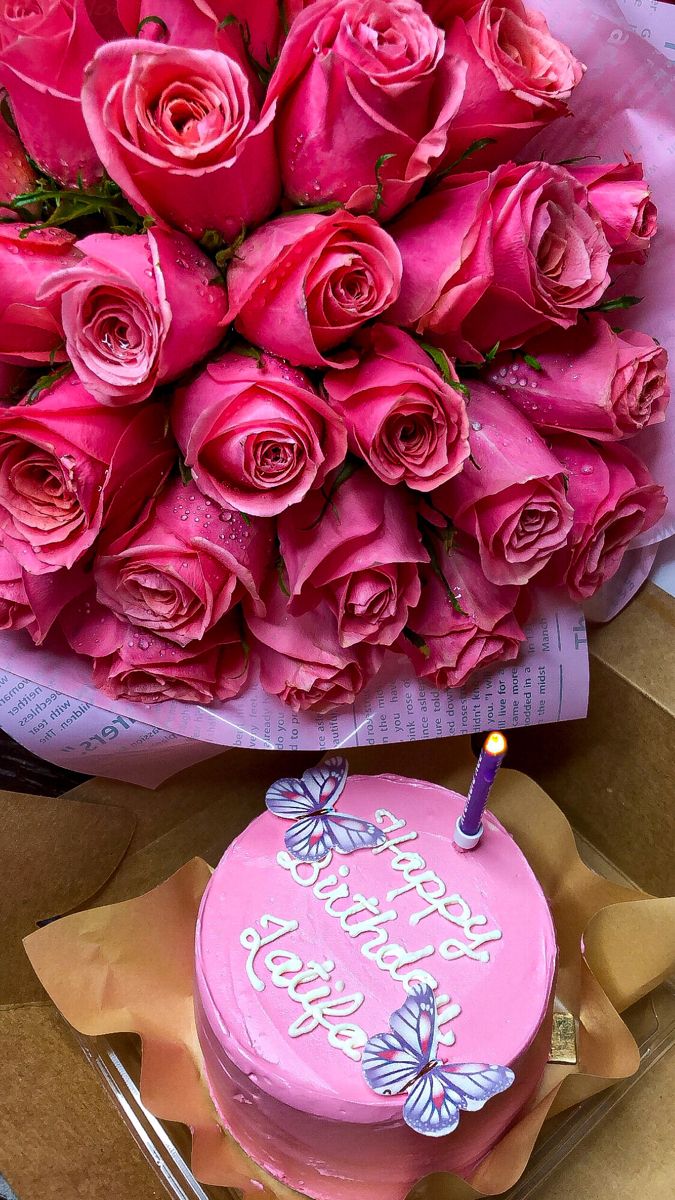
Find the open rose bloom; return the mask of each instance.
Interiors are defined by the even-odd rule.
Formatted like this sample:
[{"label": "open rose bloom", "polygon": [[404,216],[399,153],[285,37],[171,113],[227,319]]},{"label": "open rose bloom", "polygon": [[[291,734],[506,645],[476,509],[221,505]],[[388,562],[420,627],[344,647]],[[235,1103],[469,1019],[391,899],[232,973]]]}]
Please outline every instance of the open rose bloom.
[{"label": "open rose bloom", "polygon": [[[151,0],[15,0],[0,13],[0,421],[0,647],[27,647],[31,665],[68,663],[68,687],[82,670],[112,706],[158,705],[167,729],[201,740],[307,747],[393,734],[381,712],[407,713],[395,736],[412,736],[429,692],[460,690],[463,721],[482,721],[496,682],[535,677],[543,628],[558,622],[560,671],[574,671],[563,633],[580,628],[582,604],[593,598],[593,613],[634,586],[649,546],[675,529],[666,496],[670,400],[667,282],[675,245],[661,198],[668,195],[660,145],[641,109],[624,122],[601,72],[652,52],[637,39],[597,43],[578,1],[454,0],[177,0],[154,7]],[[458,728],[452,695],[436,698],[435,736]],[[643,66],[637,92],[649,91]]]}]

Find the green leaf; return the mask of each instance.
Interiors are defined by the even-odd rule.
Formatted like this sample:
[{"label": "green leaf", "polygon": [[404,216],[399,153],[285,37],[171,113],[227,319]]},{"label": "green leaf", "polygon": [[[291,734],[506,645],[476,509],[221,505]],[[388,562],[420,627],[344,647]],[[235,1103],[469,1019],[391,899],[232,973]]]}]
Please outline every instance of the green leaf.
[{"label": "green leaf", "polygon": [[246,225],[242,222],[239,234],[236,237],[230,244],[222,249],[217,250],[214,257],[216,265],[221,271],[225,271],[228,263],[233,259],[237,257],[237,252],[243,243],[246,237]]},{"label": "green leaf", "polygon": [[420,340],[419,344],[422,350],[430,357],[441,374],[446,383],[453,383],[450,369],[450,365],[447,357],[444,351],[437,347]]},{"label": "green leaf", "polygon": [[[450,586],[438,556],[437,549],[439,536],[438,531],[434,529],[430,536],[423,536],[423,542],[429,554],[431,568],[443,586],[454,610],[460,614],[466,615],[460,604],[457,596]],[[447,560],[454,538],[454,529],[450,523],[443,532],[440,539],[444,554]]]},{"label": "green leaf", "polygon": [[262,84],[267,86],[271,75],[271,70],[259,62],[254,56],[251,50],[251,38],[250,27],[247,21],[239,18],[232,14],[228,14],[217,26],[218,31],[223,30],[234,25],[238,27],[241,36],[244,49],[249,65]]},{"label": "green leaf", "polygon": [[277,574],[277,578],[280,589],[285,596],[290,598],[290,592],[287,583],[285,564],[281,555],[279,553],[275,565]]},{"label": "green leaf", "polygon": [[344,208],[344,204],[340,201],[326,201],[326,202],[314,205],[302,206],[292,209],[282,211],[281,216],[285,217],[289,215],[308,214],[330,214]]},{"label": "green leaf", "polygon": [[484,363],[489,363],[493,361],[497,355],[499,351],[501,343],[498,340],[491,349],[485,354],[484,359]]},{"label": "green leaf", "polygon": [[248,357],[255,360],[258,367],[262,370],[263,362],[263,353],[258,347],[245,343],[241,343],[232,347],[233,352],[245,357]]},{"label": "green leaf", "polygon": [[39,377],[26,395],[26,403],[30,405],[34,404],[39,398],[42,393],[50,388],[57,382],[72,372],[72,365],[68,362],[50,372]]},{"label": "green leaf", "polygon": [[349,454],[332,482],[328,491],[322,488],[321,492],[324,498],[324,502],[315,520],[305,529],[310,532],[320,524],[329,508],[332,508],[339,521],[339,515],[337,507],[334,503],[334,497],[343,483],[353,475],[362,465],[361,460]]},{"label": "green leaf", "polygon": [[179,454],[178,459],[178,467],[181,480],[185,486],[189,486],[193,481],[193,475],[190,467],[188,467],[182,454]]},{"label": "green leaf", "polygon": [[169,38],[169,29],[165,22],[161,17],[154,15],[148,15],[142,19],[138,25],[136,32],[137,38],[142,29],[148,24],[154,24],[159,27],[165,38]]},{"label": "green leaf", "polygon": [[604,312],[608,312],[631,308],[640,303],[643,298],[631,295],[624,295],[615,299],[604,301],[592,307],[587,311]]},{"label": "green leaf", "polygon": [[471,143],[461,155],[448,166],[436,174],[433,178],[433,182],[437,181],[445,177],[453,171],[472,155],[479,152],[484,149],[489,145],[496,143],[497,139],[488,137],[478,139]]},{"label": "green leaf", "polygon": [[246,513],[242,512],[241,510],[237,510],[239,514],[245,525],[250,527],[252,523],[250,516]]},{"label": "green leaf", "polygon": [[536,357],[528,353],[524,353],[522,355],[524,362],[537,372],[541,372],[543,370],[542,365]]},{"label": "green leaf", "polygon": [[384,185],[384,181],[381,174],[382,168],[386,162],[395,157],[395,153],[384,153],[377,158],[375,165],[375,176],[376,186],[375,195],[372,206],[370,210],[370,216],[377,217],[383,201]]},{"label": "green leaf", "polygon": [[278,9],[280,22],[284,38],[288,35],[290,26],[286,9],[285,0],[278,0]]},{"label": "green leaf", "polygon": [[458,380],[448,379],[448,385],[454,390],[460,393],[463,397],[468,399],[470,395],[470,389],[466,384]]},{"label": "green leaf", "polygon": [[123,233],[134,233],[143,229],[143,220],[123,196],[118,186],[107,178],[91,188],[64,188],[43,174],[38,179],[36,187],[32,191],[17,195],[13,200],[13,208],[25,217],[21,210],[39,206],[40,216],[23,230],[20,236],[24,237],[34,230],[43,228],[60,227],[94,216],[101,216],[112,230]]},{"label": "green leaf", "polygon": [[430,649],[424,638],[408,627],[404,627],[403,633],[406,639],[418,649],[424,658],[429,658],[430,654]]},{"label": "green leaf", "polygon": [[558,165],[568,166],[571,165],[589,160],[595,160],[602,161],[602,155],[593,155],[589,154],[570,158],[563,160],[559,160]]}]

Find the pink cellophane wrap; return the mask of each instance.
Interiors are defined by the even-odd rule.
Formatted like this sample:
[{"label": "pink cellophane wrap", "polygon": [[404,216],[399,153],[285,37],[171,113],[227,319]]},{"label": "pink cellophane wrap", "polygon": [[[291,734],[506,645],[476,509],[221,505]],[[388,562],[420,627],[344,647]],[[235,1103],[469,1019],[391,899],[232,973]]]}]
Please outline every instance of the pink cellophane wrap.
[{"label": "pink cellophane wrap", "polygon": [[[652,4],[613,0],[537,0],[536,7],[542,10],[555,34],[574,47],[574,52],[589,68],[573,96],[573,119],[557,121],[529,144],[523,156],[529,159],[539,154],[553,162],[586,155],[600,155],[604,161],[620,161],[627,152],[643,163],[659,212],[659,230],[646,265],[624,267],[611,294],[640,295],[644,300],[633,309],[619,314],[622,325],[633,326],[653,335],[670,351],[672,381],[675,354],[675,214],[672,198],[675,193],[675,65],[664,55],[675,46],[675,7],[660,3],[653,12]],[[664,425],[651,427],[629,442],[644,459],[670,499],[664,518],[634,543],[617,576],[606,584],[586,609],[591,620],[609,620],[629,601],[650,573],[658,543],[675,534],[675,420],[669,414]]]},{"label": "pink cellophane wrap", "polygon": [[[422,739],[584,717],[588,698],[588,661],[583,617],[579,609],[558,596],[541,594],[527,628],[528,644],[516,666],[507,665],[463,689],[439,693],[415,678],[402,658],[392,657],[379,677],[354,706],[327,717],[292,713],[253,682],[237,700],[209,709],[175,703],[145,706],[108,701],[93,687],[88,663],[67,653],[34,649],[22,634],[0,634],[0,724],[22,744],[58,765],[154,786],[169,775],[228,746],[316,750]],[[675,66],[664,56],[666,24],[670,18],[675,44],[675,6],[658,5],[659,34],[653,45],[647,38],[653,14],[635,11],[631,0],[535,0],[554,30],[589,67],[573,98],[573,117],[555,123],[525,149],[526,159],[540,154],[553,161],[599,153],[607,162],[629,153],[643,162],[660,212],[660,229],[646,267],[626,268],[615,291],[645,296],[641,304],[620,317],[657,337],[675,357],[675,212]],[[658,544],[675,532],[675,418],[647,430],[631,443],[645,458],[655,478],[663,483],[671,501],[663,520],[629,551],[619,572],[590,603],[587,614],[593,620],[607,620],[626,604],[650,572]]]}]

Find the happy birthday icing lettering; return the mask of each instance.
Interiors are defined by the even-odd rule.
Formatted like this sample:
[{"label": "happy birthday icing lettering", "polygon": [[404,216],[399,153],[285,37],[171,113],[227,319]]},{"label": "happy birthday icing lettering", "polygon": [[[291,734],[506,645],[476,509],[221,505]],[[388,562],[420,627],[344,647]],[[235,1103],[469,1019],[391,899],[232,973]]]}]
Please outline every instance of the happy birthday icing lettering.
[{"label": "happy birthday icing lettering", "polygon": [[[306,965],[295,952],[277,947],[265,953],[264,962],[274,987],[286,989],[290,998],[301,1006],[301,1012],[288,1028],[289,1037],[295,1038],[307,1034],[320,1026],[327,1031],[329,1043],[352,1059],[359,1060],[368,1035],[360,1026],[344,1019],[352,1016],[362,1005],[365,996],[359,991],[346,996],[333,996],[333,985],[338,993],[344,989],[344,983],[339,980],[332,984],[331,977],[336,965],[329,959],[321,963],[309,960]],[[256,971],[256,959],[261,950],[298,929],[298,922],[263,913],[258,923],[264,931],[272,927],[271,932],[262,934],[253,926],[244,929],[240,936],[241,945],[249,951],[246,965],[247,977],[256,991],[264,991],[265,984]],[[309,984],[319,985],[307,990]]]},{"label": "happy birthday icing lettering", "polygon": [[[400,878],[400,886],[391,887],[382,903],[377,897],[351,891],[348,881],[351,869],[345,862],[332,870],[334,856],[330,850],[319,862],[298,861],[285,850],[278,852],[276,862],[301,888],[309,890],[350,939],[355,940],[363,957],[406,987],[417,981],[438,989],[438,981],[428,968],[428,960],[437,953],[448,962],[466,958],[482,964],[490,961],[489,944],[502,939],[501,929],[488,927],[487,916],[473,912],[467,900],[457,892],[449,892],[445,881],[428,866],[422,855],[414,847],[419,835],[387,809],[377,810],[375,819],[383,829],[385,841],[370,852],[374,855],[389,854],[391,868]],[[328,1042],[353,1059],[359,1059],[368,1037],[361,1027],[348,1019],[363,1005],[364,995],[359,991],[343,997],[344,981],[332,979],[335,966],[333,960],[304,962],[295,952],[275,944],[299,929],[298,922],[264,914],[255,925],[244,929],[239,940],[247,951],[246,970],[251,987],[260,992],[266,987],[259,973],[261,956],[273,986],[284,989],[301,1010],[288,1029],[290,1037],[300,1037],[320,1027],[327,1031]],[[429,939],[412,950],[390,939],[390,925],[400,919],[395,903],[402,896],[412,896],[415,907],[408,919],[409,928],[427,930],[427,918],[435,916],[445,922],[447,935],[438,945]],[[444,1029],[462,1010],[448,995],[436,996],[439,1043],[450,1046],[456,1041],[452,1029]]]},{"label": "happy birthday icing lettering", "polygon": [[414,830],[394,838],[389,835],[405,827],[405,821],[398,819],[386,809],[377,810],[376,819],[380,825],[386,818],[391,823],[384,831],[388,839],[373,851],[374,855],[390,850],[393,856],[391,862],[392,869],[402,873],[406,885],[388,891],[386,899],[390,902],[403,895],[414,891],[424,902],[424,907],[409,917],[409,924],[414,927],[427,917],[435,913],[462,931],[465,938],[451,937],[443,941],[438,949],[441,956],[451,961],[463,957],[468,957],[480,962],[489,962],[489,951],[480,948],[490,942],[500,940],[503,935],[499,929],[486,930],[487,918],[482,914],[473,914],[467,901],[457,893],[447,894],[446,883],[434,872],[427,869],[425,859],[418,853],[400,849],[401,844],[418,839],[418,835]]}]

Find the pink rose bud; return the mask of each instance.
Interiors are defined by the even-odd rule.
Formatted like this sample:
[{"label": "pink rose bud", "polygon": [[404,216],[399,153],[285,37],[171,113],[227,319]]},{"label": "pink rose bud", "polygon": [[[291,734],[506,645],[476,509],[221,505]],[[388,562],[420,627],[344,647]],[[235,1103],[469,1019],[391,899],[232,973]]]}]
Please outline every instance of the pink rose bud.
[{"label": "pink rose bud", "polygon": [[[584,68],[567,47],[551,34],[544,16],[535,9],[528,8],[519,0],[481,0],[477,3],[446,4],[442,22],[448,25],[447,47],[450,53],[467,64],[466,85],[460,105],[450,128],[445,160],[453,162],[476,141],[489,137],[495,142],[472,157],[471,164],[494,165],[515,155],[537,131],[556,118],[567,114],[570,95],[583,76]],[[447,9],[460,11],[465,20],[452,20]]]},{"label": "pink rose bud", "polygon": [[11,204],[18,195],[33,192],[36,182],[35,175],[28,163],[22,146],[17,136],[0,114],[0,216],[3,220],[20,218],[18,213],[2,205]]},{"label": "pink rose bud", "polygon": [[231,699],[239,694],[247,681],[249,661],[247,649],[243,643],[240,620],[231,612],[204,638],[187,647],[178,646],[149,632],[138,629],[96,604],[90,593],[87,598],[71,604],[61,617],[61,627],[73,651],[93,659],[93,683],[104,694],[116,700],[147,704],[172,700],[206,705]]},{"label": "pink rose bud", "polygon": [[77,569],[63,570],[47,575],[31,574],[21,568],[11,553],[0,545],[0,630],[12,630],[25,629],[37,645],[42,643],[64,607],[87,587],[87,577]]},{"label": "pink rose bud", "polygon": [[253,648],[259,660],[260,682],[267,693],[278,697],[295,712],[310,710],[320,714],[329,712],[339,706],[352,704],[380,669],[384,654],[382,647],[360,642],[346,649],[339,644],[335,617],[325,602],[321,602],[312,610],[300,616],[290,615],[280,581],[274,573],[269,578],[263,596],[268,614],[263,618],[247,612],[247,625]]},{"label": "pink rose bud", "polygon": [[274,108],[260,119],[252,78],[237,59],[214,49],[198,49],[131,39],[111,42],[101,48],[88,67],[82,94],[83,111],[92,140],[106,169],[138,211],[199,238],[208,228],[219,231],[225,238],[234,238],[244,225],[257,224],[276,208],[280,190],[272,124]]},{"label": "pink rose bud", "polygon": [[221,339],[226,307],[224,288],[211,262],[185,235],[156,228],[140,234],[121,237],[110,233],[92,234],[78,243],[80,258],[46,280],[39,295],[60,306],[68,356],[84,387],[102,403],[112,405],[134,404],[147,399],[158,385],[172,380],[209,353]]},{"label": "pink rose bud", "polygon": [[111,538],[120,525],[129,527],[146,501],[159,486],[175,460],[175,449],[167,435],[165,408],[154,403],[131,414],[98,405],[73,375],[43,393],[36,403],[0,410],[0,528],[5,548],[9,549],[24,570],[39,574],[73,566],[88,553],[104,527]]},{"label": "pink rose bud", "polygon": [[249,596],[254,609],[261,611],[260,588],[273,551],[273,528],[271,522],[255,518],[247,524],[239,513],[228,507],[222,507],[203,497],[194,484],[184,484],[177,478],[171,481],[153,504],[148,507],[134,527],[111,544],[93,562],[98,601],[125,620],[181,646],[205,637],[245,594]]},{"label": "pink rose bud", "polygon": [[46,364],[64,361],[65,354],[58,301],[52,297],[37,299],[45,280],[52,272],[77,260],[74,235],[59,228],[36,230],[26,233],[26,224],[0,224],[0,359],[17,365]]},{"label": "pink rose bud", "polygon": [[550,438],[550,445],[569,481],[568,496],[574,515],[572,530],[567,546],[554,556],[542,580],[554,586],[566,586],[572,598],[578,601],[590,598],[619,568],[624,554],[633,540],[653,527],[663,515],[667,500],[662,487],[656,484],[642,461],[623,444],[604,444],[596,446],[584,439],[570,434],[561,434]]},{"label": "pink rose bud", "polygon": [[281,555],[288,576],[289,611],[297,614],[311,608],[322,599],[337,618],[337,635],[341,646],[349,647],[363,641],[390,646],[406,624],[409,610],[418,603],[420,592],[418,565],[429,560],[417,526],[414,500],[404,489],[394,489],[381,483],[365,469],[359,469],[338,485],[336,480],[327,498],[321,493],[311,493],[304,502],[281,515],[278,526]]},{"label": "pink rose bud", "polygon": [[599,216],[606,237],[612,250],[611,264],[645,263],[652,238],[657,230],[657,209],[651,198],[650,188],[644,179],[643,166],[628,156],[626,163],[600,164],[576,164],[570,167],[571,174],[587,187],[590,201]]},{"label": "pink rose bud", "polygon": [[33,160],[50,175],[66,186],[75,186],[80,176],[86,186],[101,177],[102,169],[84,123],[80,97],[85,66],[106,35],[94,26],[90,9],[97,7],[82,0],[42,0],[38,3],[3,4],[0,10],[0,90],[6,89],[21,141]]},{"label": "pink rose bud", "polygon": [[329,371],[324,378],[324,385],[334,409],[340,414],[348,429],[350,449],[366,461],[374,473],[386,483],[393,485],[403,482],[417,491],[431,491],[458,473],[469,453],[468,436],[469,426],[465,402],[452,364],[447,362],[447,382],[429,357],[411,336],[393,326],[374,325],[365,332],[359,343],[360,357],[358,365],[350,369]]},{"label": "pink rose bud", "polygon": [[469,407],[472,458],[462,472],[434,495],[435,505],[450,517],[454,525],[477,539],[482,567],[488,580],[499,585],[523,585],[542,570],[555,552],[565,546],[572,526],[573,512],[566,497],[564,473],[560,463],[525,417],[486,384],[472,383]]},{"label": "pink rose bud", "polygon": [[614,331],[602,316],[591,314],[571,329],[552,331],[527,344],[526,351],[540,364],[540,371],[519,357],[503,356],[492,363],[485,377],[539,429],[578,433],[601,441],[612,441],[632,436],[645,426],[663,422],[670,395],[667,373],[668,353],[650,336],[631,330]]},{"label": "pink rose bud", "polygon": [[284,190],[297,204],[313,204],[338,199],[354,211],[369,212],[376,207],[379,220],[386,220],[410,202],[444,154],[449,130],[464,91],[465,63],[446,52],[445,37],[415,0],[316,0],[294,21],[269,87],[265,110],[277,109],[277,134]]},{"label": "pink rose bud", "polygon": [[[229,317],[247,339],[299,366],[317,367],[337,365],[325,356],[366,322],[380,316],[398,296],[401,280],[401,256],[390,235],[371,218],[340,211],[330,214],[298,214],[283,216],[259,228],[239,249],[228,271]],[[357,361],[352,353],[346,365]]]},{"label": "pink rose bud", "polygon": [[525,636],[515,615],[521,593],[517,586],[498,587],[486,579],[480,564],[478,549],[470,539],[456,535],[449,550],[445,551],[439,541],[435,542],[436,564],[442,576],[429,566],[422,569],[422,591],[420,603],[410,615],[407,629],[395,647],[408,655],[417,675],[439,689],[464,687],[479,670],[516,659]]},{"label": "pink rose bud", "polygon": [[[580,311],[599,302],[610,281],[608,271],[610,248],[586,189],[564,167],[539,162],[517,166],[507,162],[491,175],[449,176],[433,194],[414,205],[389,229],[402,254],[404,269],[400,300],[390,313],[391,319],[428,333],[451,354],[476,361],[499,341],[503,347],[515,347],[553,324],[568,327],[576,323]],[[483,207],[489,198],[489,212]]]},{"label": "pink rose bud", "polygon": [[320,398],[307,377],[271,355],[247,354],[234,350],[206,366],[193,382],[176,393],[171,414],[175,435],[195,479],[203,493],[220,504],[262,516],[273,516],[299,501],[311,488],[320,486],[328,473],[345,459],[348,435],[338,415]]}]

